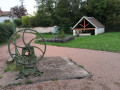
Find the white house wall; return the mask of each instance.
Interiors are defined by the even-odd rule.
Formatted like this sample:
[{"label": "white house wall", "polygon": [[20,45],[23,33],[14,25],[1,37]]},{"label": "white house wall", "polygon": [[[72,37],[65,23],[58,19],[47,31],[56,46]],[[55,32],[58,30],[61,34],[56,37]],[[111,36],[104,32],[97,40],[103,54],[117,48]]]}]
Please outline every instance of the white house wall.
[{"label": "white house wall", "polygon": [[0,22],[4,22],[4,20],[8,20],[12,21],[12,18],[6,17],[0,17]]},{"label": "white house wall", "polygon": [[76,35],[76,31],[74,29],[73,31],[73,35]]},{"label": "white house wall", "polygon": [[97,35],[101,33],[104,33],[105,31],[105,29],[103,28],[96,28],[95,31],[95,35]]}]

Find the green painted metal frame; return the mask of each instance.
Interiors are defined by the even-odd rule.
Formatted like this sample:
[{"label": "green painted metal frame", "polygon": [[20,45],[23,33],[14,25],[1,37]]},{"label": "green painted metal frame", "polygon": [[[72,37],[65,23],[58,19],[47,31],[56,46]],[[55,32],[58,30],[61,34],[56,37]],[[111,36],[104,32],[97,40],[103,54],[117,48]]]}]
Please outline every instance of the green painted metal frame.
[{"label": "green painted metal frame", "polygon": [[[18,32],[20,32],[24,31],[22,36],[22,40],[25,46],[26,48],[26,46],[30,46],[30,43],[35,39],[37,38],[33,38],[32,40],[30,40],[28,44],[25,43],[24,38],[24,34],[26,30],[28,30],[33,31],[39,35],[41,35],[39,36],[43,39],[44,43],[43,41],[45,48],[44,46],[44,51],[42,51],[43,50],[35,46],[31,46],[38,49],[40,50],[40,52],[41,50],[43,54],[40,59],[43,58],[44,55],[46,51],[46,43],[42,35],[37,32],[37,31],[30,29],[22,29],[18,31],[13,34],[9,40],[8,45],[9,48],[8,49],[9,52],[11,57],[14,58],[11,52],[10,47],[10,42],[16,46],[16,47],[20,48],[24,48],[25,47],[21,47],[17,45],[12,42],[14,36],[17,35]],[[34,64],[38,62],[39,60],[36,61],[32,63],[28,63],[30,64]],[[20,64],[26,64],[24,63],[19,61]],[[18,48],[17,51],[18,53]],[[29,33],[31,33],[30,31]],[[28,33],[28,32],[27,31],[27,33]],[[32,32],[32,34],[33,34],[33,33]]]},{"label": "green painted metal frame", "polygon": [[[10,55],[16,62],[16,66],[17,68],[18,64],[22,65],[22,69],[19,74],[19,77],[17,78],[21,78],[25,77],[26,73],[27,74],[33,73],[38,76],[39,75],[40,77],[41,73],[37,68],[36,63],[43,58],[46,51],[46,44],[44,39],[42,35],[36,31],[32,29],[22,29],[16,32],[15,26],[14,24],[14,20],[12,16],[12,21],[14,34],[10,37],[8,44],[8,50]],[[30,43],[25,43],[24,34],[27,33],[32,33],[33,35],[33,32],[38,34],[43,39],[44,45],[44,51],[38,47],[34,46],[32,46],[30,45],[33,40],[37,38],[33,38],[33,39],[28,42]],[[16,39],[18,38],[15,38],[19,32],[23,32],[22,36],[22,40],[25,46],[23,47],[16,45]],[[35,48],[39,49],[42,53],[41,57],[40,58],[36,58],[35,55],[34,48]],[[11,42],[15,47],[15,54],[14,57],[11,51],[10,48]],[[21,48],[22,50],[22,54],[20,54],[18,48]],[[3,14],[5,15],[0,15],[0,16],[11,15],[9,14]],[[25,55],[26,52],[30,53],[27,55]],[[32,32],[27,32],[25,31],[29,31],[28,30]]]},{"label": "green painted metal frame", "polygon": [[[34,74],[38,76],[38,75],[41,76],[41,72],[37,69],[36,63],[43,58],[46,51],[46,43],[42,35],[36,31],[32,29],[22,29],[18,31],[13,34],[9,40],[8,45],[8,50],[10,54],[11,57],[16,60],[16,62],[20,64],[21,66],[22,64],[22,70],[21,70],[18,78],[22,78],[25,77],[26,74],[34,73]],[[28,42],[30,43],[25,43],[24,36],[25,33],[32,33],[32,34],[36,33],[43,39],[44,43],[44,50],[40,49],[39,47],[33,46],[30,45],[33,40],[37,38],[33,38],[33,39]],[[25,46],[23,47],[16,45],[17,44],[11,41],[16,40],[15,36],[20,32],[23,32],[22,36],[22,40]],[[35,57],[34,48],[36,48],[42,52],[42,56],[41,54],[40,58],[36,59]],[[15,56],[14,58],[13,56],[10,49],[10,44],[12,43],[16,48],[17,53],[16,51]],[[20,56],[19,50],[17,48],[21,48],[22,49],[22,53]],[[25,52],[28,51],[28,53],[32,53],[32,54],[27,56],[26,54],[25,56]],[[29,31],[31,32],[26,32]]]}]

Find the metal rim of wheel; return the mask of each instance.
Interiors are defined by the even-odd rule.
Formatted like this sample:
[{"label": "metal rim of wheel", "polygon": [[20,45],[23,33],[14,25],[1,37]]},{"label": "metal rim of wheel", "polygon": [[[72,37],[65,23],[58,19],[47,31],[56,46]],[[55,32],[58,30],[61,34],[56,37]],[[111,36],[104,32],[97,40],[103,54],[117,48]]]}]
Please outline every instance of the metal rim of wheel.
[{"label": "metal rim of wheel", "polygon": [[[38,61],[42,59],[46,51],[46,44],[44,39],[42,35],[36,31],[32,29],[22,29],[18,31],[13,34],[10,38],[8,44],[8,49],[10,56],[14,59],[15,59],[16,62],[19,62],[21,64],[28,65],[37,63]],[[20,46],[19,46],[12,42],[14,41],[17,39],[14,40],[14,36],[18,34],[16,33],[22,32],[23,30],[22,39],[22,40],[25,46],[27,45],[25,42],[24,38],[24,34],[26,33],[30,33],[34,34],[32,33],[35,32],[36,33],[42,38],[44,45],[44,50],[43,50],[36,46],[31,46],[31,47],[39,49],[42,53],[41,57],[36,60],[33,60],[35,61],[31,63],[27,63],[27,64],[22,62],[22,60],[16,60],[16,59],[21,59],[22,55],[21,56],[18,50],[18,48],[25,48]],[[12,52],[11,54],[10,45],[12,43],[14,45],[17,50],[17,53],[15,53],[15,57],[14,58]],[[30,45],[31,42],[37,38],[33,38],[33,39],[29,41],[28,45]],[[34,31],[31,32],[25,32],[27,31]]]}]

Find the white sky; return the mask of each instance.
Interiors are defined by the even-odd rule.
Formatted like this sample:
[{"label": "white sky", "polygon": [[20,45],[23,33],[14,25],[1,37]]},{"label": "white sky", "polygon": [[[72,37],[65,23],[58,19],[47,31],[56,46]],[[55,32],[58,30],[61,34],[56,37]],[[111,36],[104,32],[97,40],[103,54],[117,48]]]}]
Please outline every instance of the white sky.
[{"label": "white sky", "polygon": [[[3,12],[4,11],[10,11],[10,8],[16,6],[16,5],[20,5],[20,0],[0,0],[0,6]],[[34,7],[36,4],[35,0],[24,0],[24,5],[27,10],[27,12],[30,14],[34,14],[32,13],[36,11],[36,8]]]}]

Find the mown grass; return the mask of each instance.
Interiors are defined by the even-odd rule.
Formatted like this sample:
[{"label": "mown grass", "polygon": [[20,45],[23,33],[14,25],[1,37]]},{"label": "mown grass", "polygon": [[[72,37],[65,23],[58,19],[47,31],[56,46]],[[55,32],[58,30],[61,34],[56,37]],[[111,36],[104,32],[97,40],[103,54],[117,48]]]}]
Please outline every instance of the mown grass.
[{"label": "mown grass", "polygon": [[[100,50],[105,51],[116,52],[120,52],[120,32],[108,32],[110,33],[105,33],[97,35],[88,36],[80,37],[76,37],[75,40],[70,41],[66,43],[54,43],[46,42],[47,45],[51,45],[55,46],[66,47],[78,48],[87,49]],[[46,38],[51,37],[51,35],[44,35],[43,33],[43,37]],[[43,44],[40,42],[34,42],[38,44]]]},{"label": "mown grass", "polygon": [[[9,40],[6,41],[1,43],[0,42],[0,46],[7,44]],[[17,39],[21,37],[19,36],[21,35],[17,34]]]},{"label": "mown grass", "polygon": [[[43,37],[49,39],[47,38],[51,39],[58,34],[46,33],[41,33],[41,34]],[[40,37],[39,34],[35,34],[38,39]],[[65,36],[69,36],[73,34],[65,34]]]}]

